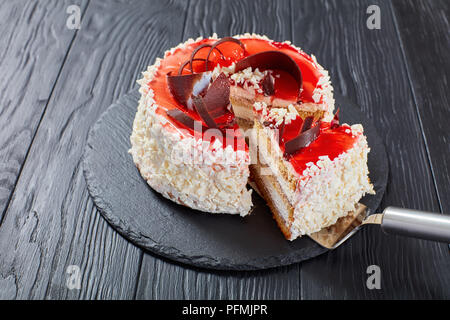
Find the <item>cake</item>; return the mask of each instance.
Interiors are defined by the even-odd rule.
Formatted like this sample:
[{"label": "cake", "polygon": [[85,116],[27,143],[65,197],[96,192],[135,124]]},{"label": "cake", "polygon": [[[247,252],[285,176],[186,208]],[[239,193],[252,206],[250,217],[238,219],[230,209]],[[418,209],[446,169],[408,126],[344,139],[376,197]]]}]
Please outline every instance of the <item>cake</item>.
[{"label": "cake", "polygon": [[[143,73],[143,78],[139,80],[141,96],[133,126],[130,152],[141,175],[153,189],[174,202],[204,212],[248,215],[252,209],[251,189],[247,184],[250,179],[255,181],[261,190],[286,238],[291,240],[304,234],[309,234],[334,223],[336,219],[349,213],[364,193],[372,191],[367,175],[367,144],[360,125],[335,127],[337,117],[333,118],[334,102],[329,76],[316,60],[288,42],[275,42],[264,36],[246,34],[218,39],[216,35],[208,38],[190,39],[168,51]],[[297,127],[306,128],[304,123],[321,127],[317,140],[297,151],[302,154],[319,143],[328,135],[339,134],[352,140],[342,148],[336,148],[338,155],[325,148],[319,158],[306,162],[304,170],[292,164],[297,155],[286,156],[284,148],[290,130],[286,130],[279,144],[274,143],[281,124],[287,129]],[[314,178],[307,185],[308,189],[315,188],[317,194],[302,192],[300,188],[309,171],[326,163],[326,167],[335,166],[335,176],[344,194],[351,193],[343,204],[345,196],[324,194],[328,181]],[[359,165],[358,182],[347,185],[348,180],[342,179],[342,175],[355,175],[347,165],[353,160]],[[313,207],[320,199],[332,200],[328,206]],[[260,146],[259,140],[271,141],[270,147]],[[339,145],[338,139],[324,139],[330,143]],[[283,185],[285,179],[289,179],[289,189]],[[310,207],[316,208],[308,214],[305,209]],[[254,156],[262,152],[264,157]],[[323,211],[330,209],[329,216]],[[358,192],[353,190],[358,183]]]}]

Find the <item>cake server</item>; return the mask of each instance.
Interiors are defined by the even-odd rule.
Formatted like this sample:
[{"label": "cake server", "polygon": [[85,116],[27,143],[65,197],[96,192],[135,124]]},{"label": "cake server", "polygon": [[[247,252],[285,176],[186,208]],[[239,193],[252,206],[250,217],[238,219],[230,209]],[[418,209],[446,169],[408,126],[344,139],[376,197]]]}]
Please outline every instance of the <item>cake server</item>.
[{"label": "cake server", "polygon": [[385,233],[405,236],[441,242],[450,243],[450,216],[446,215],[416,210],[393,207],[388,207],[381,213],[367,215],[367,207],[359,203],[356,210],[347,217],[339,219],[336,224],[309,236],[321,245],[329,249],[334,249],[338,247],[356,233],[360,229],[369,224],[378,224]]}]

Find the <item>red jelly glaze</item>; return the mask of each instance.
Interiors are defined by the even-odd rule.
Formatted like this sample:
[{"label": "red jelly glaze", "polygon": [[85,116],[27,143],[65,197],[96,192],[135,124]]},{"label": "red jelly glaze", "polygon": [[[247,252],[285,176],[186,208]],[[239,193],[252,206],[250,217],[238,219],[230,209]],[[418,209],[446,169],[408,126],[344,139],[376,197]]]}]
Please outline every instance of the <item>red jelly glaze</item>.
[{"label": "red jelly glaze", "polygon": [[[212,70],[216,65],[227,66],[245,57],[259,52],[271,50],[279,50],[291,56],[301,69],[303,81],[303,89],[300,98],[303,102],[314,102],[312,98],[313,92],[321,75],[316,66],[312,58],[305,53],[301,52],[286,43],[274,42],[262,39],[250,39],[240,39],[245,48],[245,52],[237,43],[227,42],[222,43],[218,47],[223,56],[217,50],[211,51],[209,70]],[[218,40],[214,39],[203,39],[199,41],[177,49],[160,61],[160,65],[154,78],[149,84],[150,88],[154,91],[154,98],[157,105],[162,107],[157,109],[157,113],[167,117],[165,111],[174,108],[179,108],[186,111],[184,107],[178,104],[173,97],[170,92],[167,84],[166,75],[170,72],[177,74],[179,68],[185,61],[189,60],[193,50],[200,45],[205,43],[212,44]],[[295,82],[290,75],[282,71],[275,70],[275,75],[281,75],[275,78],[275,96],[284,99],[295,100],[297,93],[295,90]],[[193,61],[193,68],[194,72],[203,72],[205,69],[205,62],[201,61]],[[210,48],[206,47],[199,50],[194,58],[206,58]],[[188,112],[193,119],[200,120],[199,116],[191,112]],[[183,70],[184,74],[190,72],[189,63]],[[170,128],[170,124],[166,124],[166,128]]]},{"label": "red jelly glaze", "polygon": [[[303,102],[314,102],[312,98],[313,92],[321,75],[311,57],[302,52],[298,52],[296,49],[285,43],[273,42],[261,39],[240,39],[245,48],[245,53],[239,45],[231,42],[225,42],[218,46],[224,57],[216,50],[211,53],[210,57],[212,68],[218,64],[222,66],[228,66],[237,61],[249,55],[264,51],[273,50],[279,50],[291,56],[299,66],[302,72],[303,82],[303,89],[301,97]],[[155,93],[155,100],[158,105],[168,107],[180,107],[169,92],[166,80],[166,74],[170,72],[176,74],[181,64],[190,58],[192,51],[198,46],[204,43],[213,43],[218,40],[212,39],[204,39],[197,42],[175,50],[174,54],[170,54],[162,60],[156,76],[149,84]],[[293,96],[293,89],[295,86],[292,82],[289,74],[279,71],[275,71],[283,76],[275,80],[276,95],[284,98]],[[205,67],[204,62],[200,61],[194,61],[193,66],[194,72],[203,72]],[[210,48],[200,49],[195,58],[206,58]],[[189,72],[189,65],[184,69],[184,73]]]},{"label": "red jelly glaze", "polygon": [[[274,77],[274,81],[275,97],[287,100],[294,101],[298,101],[298,88],[296,80],[288,73],[284,71],[280,70],[275,70],[272,74]],[[299,99],[302,99],[301,95]]]},{"label": "red jelly glaze", "polygon": [[[330,123],[326,122],[322,122],[319,137],[307,147],[301,149],[296,153],[288,158],[288,160],[293,166],[297,173],[302,174],[307,167],[306,164],[310,162],[315,163],[318,161],[320,156],[328,156],[332,161],[341,154],[352,148],[358,137],[353,135],[349,127],[345,125],[334,129],[330,129]],[[286,125],[284,134],[283,135],[283,141],[287,141],[296,135],[293,129],[289,130],[289,125]],[[296,123],[295,127],[299,128],[301,126]],[[284,146],[282,142],[282,149],[284,152]],[[299,116],[300,121],[302,121]]]}]

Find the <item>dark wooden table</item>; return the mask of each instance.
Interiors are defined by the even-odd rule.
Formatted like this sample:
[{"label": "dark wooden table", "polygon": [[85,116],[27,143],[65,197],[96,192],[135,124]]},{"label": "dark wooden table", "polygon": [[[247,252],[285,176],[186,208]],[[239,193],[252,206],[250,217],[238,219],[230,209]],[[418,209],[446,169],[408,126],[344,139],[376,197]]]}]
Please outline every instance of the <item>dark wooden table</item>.
[{"label": "dark wooden table", "polygon": [[[166,50],[190,37],[205,36],[216,32],[220,36],[249,32],[264,34],[276,40],[289,40],[311,53],[330,71],[335,90],[356,102],[377,125],[387,149],[390,167],[389,182],[381,207],[391,205],[450,213],[450,96],[449,92],[450,52],[449,2],[445,0],[415,1],[342,0],[272,1],[186,1],[12,0],[2,0],[0,6],[0,298],[35,299],[254,299],[327,299],[450,298],[450,258],[448,245],[384,235],[379,228],[373,227],[361,232],[339,249],[304,263],[258,272],[216,272],[183,266],[143,251],[120,236],[100,216],[88,194],[81,166],[81,158],[89,128],[112,102],[133,88],[142,71]],[[381,290],[366,288],[367,269],[372,264],[381,268]],[[66,24],[69,15],[66,11],[71,4],[79,5],[82,16],[81,29],[69,29]],[[381,29],[367,29],[367,7],[374,4],[380,7]],[[69,265],[80,266],[81,288],[71,290],[66,286]]]}]

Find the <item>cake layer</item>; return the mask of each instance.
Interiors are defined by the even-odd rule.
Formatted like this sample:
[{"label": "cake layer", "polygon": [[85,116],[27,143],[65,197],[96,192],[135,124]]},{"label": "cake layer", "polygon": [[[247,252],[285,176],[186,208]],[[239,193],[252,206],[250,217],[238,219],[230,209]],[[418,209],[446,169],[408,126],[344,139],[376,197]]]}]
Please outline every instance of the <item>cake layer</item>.
[{"label": "cake layer", "polygon": [[274,176],[265,174],[262,171],[267,168],[261,168],[260,164],[252,164],[250,166],[251,176],[256,184],[261,196],[265,199],[270,209],[275,220],[286,239],[291,240],[295,240],[292,236],[291,229],[293,214],[293,208],[281,190]]},{"label": "cake layer", "polygon": [[253,109],[255,102],[263,103],[271,108],[289,108],[289,106],[296,108],[297,112],[304,118],[311,116],[317,119],[323,119],[327,117],[331,118],[327,115],[331,114],[332,110],[330,110],[323,104],[306,103],[300,104],[287,100],[275,99],[271,101],[268,97],[260,96],[257,97],[251,94],[250,90],[246,90],[238,86],[233,86],[232,84],[230,92],[230,100],[232,105],[233,111],[237,118],[243,119],[251,122],[252,124],[255,117]]}]

